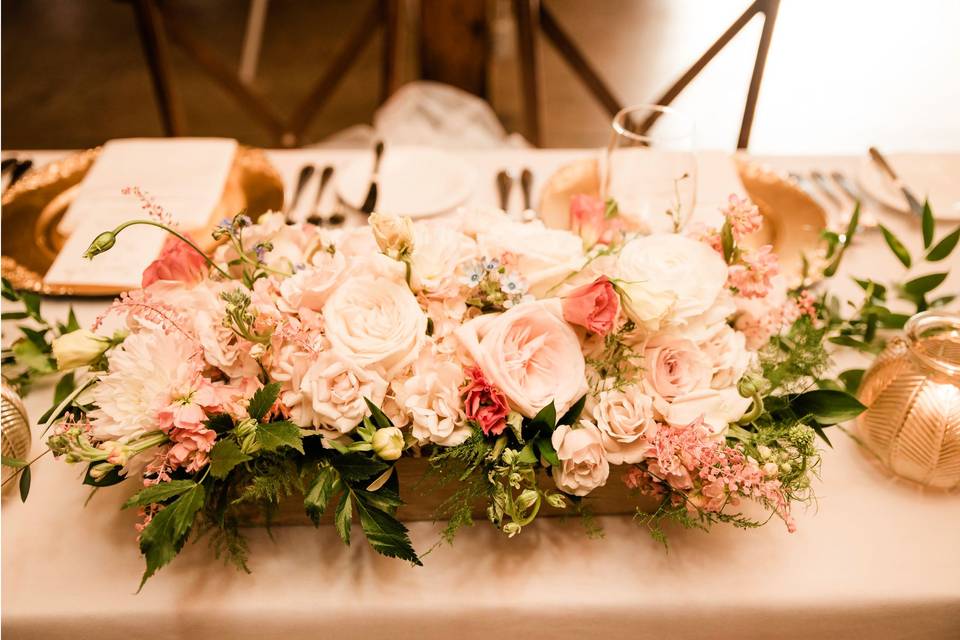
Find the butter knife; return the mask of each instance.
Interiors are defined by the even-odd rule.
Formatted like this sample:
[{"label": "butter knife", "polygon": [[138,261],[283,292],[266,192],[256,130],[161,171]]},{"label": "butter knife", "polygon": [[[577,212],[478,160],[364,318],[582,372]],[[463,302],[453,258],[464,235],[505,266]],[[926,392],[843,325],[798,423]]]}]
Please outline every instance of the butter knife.
[{"label": "butter knife", "polygon": [[921,217],[923,208],[921,204],[910,190],[897,175],[885,158],[878,149],[870,146],[869,151],[870,157],[891,180],[896,188],[898,188],[904,196],[908,204],[911,211],[916,215]]},{"label": "butter knife", "polygon": [[374,153],[374,161],[370,185],[365,199],[360,209],[363,214],[370,215],[375,209],[378,197],[378,177],[380,163],[384,149],[384,145],[383,141],[378,141],[375,146]]}]

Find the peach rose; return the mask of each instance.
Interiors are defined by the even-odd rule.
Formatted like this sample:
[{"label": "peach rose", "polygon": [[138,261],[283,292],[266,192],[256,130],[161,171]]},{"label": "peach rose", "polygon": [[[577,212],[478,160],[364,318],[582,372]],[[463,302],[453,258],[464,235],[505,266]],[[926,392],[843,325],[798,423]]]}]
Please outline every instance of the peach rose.
[{"label": "peach rose", "polygon": [[466,323],[455,332],[457,338],[491,383],[504,393],[515,410],[531,418],[552,401],[556,408],[557,415],[563,415],[587,390],[584,359],[576,333],[562,318],[561,304],[557,298],[520,304],[501,314],[482,315]]},{"label": "peach rose", "polygon": [[431,442],[443,446],[454,446],[463,442],[470,434],[470,428],[464,419],[464,413],[459,388],[465,374],[457,363],[439,358],[426,350],[414,367],[413,375],[395,387],[398,404],[403,412],[409,415],[412,435],[421,443]]},{"label": "peach rose", "polygon": [[145,288],[158,281],[175,281],[190,285],[200,282],[205,277],[207,269],[206,259],[199,252],[182,240],[171,236],[166,241],[159,257],[150,264],[143,272],[141,287]]},{"label": "peach rose", "polygon": [[554,431],[551,441],[561,463],[559,467],[554,468],[553,476],[558,488],[567,493],[578,496],[585,496],[594,489],[605,484],[609,476],[609,465],[598,428],[586,421],[582,421],[577,427],[562,424]]},{"label": "peach rose", "polygon": [[591,283],[577,288],[567,294],[563,300],[563,316],[569,323],[585,327],[588,331],[600,335],[605,335],[612,330],[619,310],[619,299],[609,279],[605,276],[601,276]]},{"label": "peach rose", "polygon": [[632,385],[621,390],[611,389],[600,392],[589,408],[600,434],[610,464],[637,463],[648,457],[652,448],[650,441],[657,427],[653,417],[654,413],[653,400],[638,386]]},{"label": "peach rose", "polygon": [[660,336],[648,342],[644,352],[644,368],[646,379],[654,391],[667,401],[679,396],[709,385],[712,373],[711,363],[692,341],[668,336]]}]

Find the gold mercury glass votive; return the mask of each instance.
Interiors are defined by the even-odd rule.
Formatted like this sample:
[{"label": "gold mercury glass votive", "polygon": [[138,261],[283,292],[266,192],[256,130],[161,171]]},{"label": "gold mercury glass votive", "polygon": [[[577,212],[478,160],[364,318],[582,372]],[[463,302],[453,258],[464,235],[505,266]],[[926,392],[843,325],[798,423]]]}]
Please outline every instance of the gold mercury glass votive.
[{"label": "gold mercury glass votive", "polygon": [[864,376],[859,393],[859,400],[869,408],[857,418],[857,433],[863,445],[878,457],[884,466],[896,475],[929,487],[950,490],[960,489],[960,314],[937,311],[926,311],[911,318],[904,327],[904,336],[892,339]]},{"label": "gold mercury glass votive", "polygon": [[[0,448],[4,457],[25,460],[30,451],[31,437],[28,416],[22,400],[13,388],[3,381],[2,386],[2,406],[0,406]],[[2,466],[2,478],[5,480],[16,471],[10,467]],[[16,483],[10,483],[9,487]]]}]

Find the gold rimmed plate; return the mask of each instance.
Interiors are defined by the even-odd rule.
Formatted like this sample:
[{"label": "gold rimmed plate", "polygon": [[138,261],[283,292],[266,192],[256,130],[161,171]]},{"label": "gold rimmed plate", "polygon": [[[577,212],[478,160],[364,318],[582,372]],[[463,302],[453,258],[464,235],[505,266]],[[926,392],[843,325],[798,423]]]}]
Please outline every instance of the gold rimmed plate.
[{"label": "gold rimmed plate", "polygon": [[[59,224],[76,195],[81,181],[100,153],[100,147],[67,156],[31,171],[3,194],[2,201],[2,272],[15,288],[34,291],[45,295],[64,296],[107,296],[121,293],[118,289],[94,285],[49,285],[42,279],[66,241]],[[209,238],[209,232],[218,221],[245,209],[254,218],[269,210],[281,210],[283,205],[283,182],[263,150],[240,146],[238,150],[220,201],[209,221],[208,228],[190,230],[197,238]]]}]

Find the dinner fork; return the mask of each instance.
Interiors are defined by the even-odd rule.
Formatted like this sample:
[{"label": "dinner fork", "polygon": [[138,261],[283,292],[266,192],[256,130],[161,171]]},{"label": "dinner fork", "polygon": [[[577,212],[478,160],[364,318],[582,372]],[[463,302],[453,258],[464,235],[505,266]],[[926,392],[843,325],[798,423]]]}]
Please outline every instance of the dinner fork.
[{"label": "dinner fork", "polygon": [[301,195],[304,189],[309,182],[315,172],[315,167],[311,164],[307,164],[302,167],[300,171],[295,189],[289,205],[286,209],[285,216],[285,221],[289,224],[295,224],[294,212],[296,209]]}]

